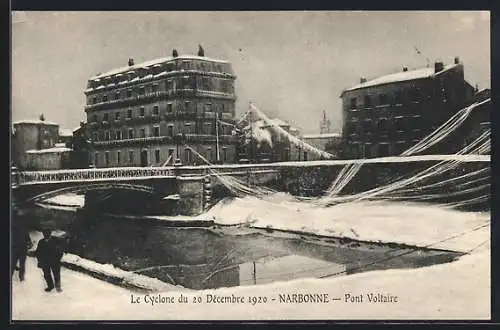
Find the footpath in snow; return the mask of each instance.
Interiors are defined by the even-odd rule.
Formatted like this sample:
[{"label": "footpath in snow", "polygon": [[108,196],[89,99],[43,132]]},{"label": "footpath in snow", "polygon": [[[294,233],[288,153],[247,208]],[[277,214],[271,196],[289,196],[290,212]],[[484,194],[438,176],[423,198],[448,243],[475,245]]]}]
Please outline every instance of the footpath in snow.
[{"label": "footpath in snow", "polygon": [[[136,293],[67,269],[62,269],[62,282],[64,293],[45,293],[41,271],[37,268],[33,258],[27,258],[27,280],[20,283],[16,276],[13,281],[12,320],[243,320],[354,319],[438,319],[442,320],[465,319],[485,320],[490,318],[490,260],[489,245],[485,245],[470,254],[450,263],[415,269],[376,271],[328,279],[304,279],[260,285],[199,291],[181,292],[172,291],[152,294]],[[342,300],[326,303],[280,303],[279,295],[301,294],[328,294],[330,298],[339,298]],[[397,303],[372,303],[367,300],[370,293],[397,296]],[[244,303],[209,303],[208,299],[215,296],[224,297],[244,297]],[[253,305],[247,301],[250,296],[267,298],[267,302]],[[347,293],[352,297],[362,295],[363,302],[346,302]],[[187,303],[178,303],[180,295],[187,298]],[[150,300],[159,299],[164,303],[152,304]],[[172,298],[174,302],[168,303],[167,298]],[[139,299],[140,303],[131,302]]]}]

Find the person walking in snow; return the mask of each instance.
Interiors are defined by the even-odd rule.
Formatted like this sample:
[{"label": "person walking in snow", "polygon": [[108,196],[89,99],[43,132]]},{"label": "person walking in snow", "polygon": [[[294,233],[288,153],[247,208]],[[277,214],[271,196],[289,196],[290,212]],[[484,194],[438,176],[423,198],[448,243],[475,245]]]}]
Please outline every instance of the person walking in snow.
[{"label": "person walking in snow", "polygon": [[25,226],[18,224],[13,226],[12,237],[12,241],[11,272],[11,276],[15,275],[14,274],[15,270],[18,270],[19,280],[24,282],[25,276],[26,262],[27,254],[28,250],[32,247],[32,242],[30,237],[29,232]]},{"label": "person walking in snow", "polygon": [[61,287],[60,272],[60,262],[63,255],[63,251],[60,245],[52,235],[51,229],[43,229],[43,238],[39,242],[35,253],[38,260],[38,267],[42,269],[45,280],[47,284],[46,292],[52,291],[55,287],[58,292],[62,291]]}]

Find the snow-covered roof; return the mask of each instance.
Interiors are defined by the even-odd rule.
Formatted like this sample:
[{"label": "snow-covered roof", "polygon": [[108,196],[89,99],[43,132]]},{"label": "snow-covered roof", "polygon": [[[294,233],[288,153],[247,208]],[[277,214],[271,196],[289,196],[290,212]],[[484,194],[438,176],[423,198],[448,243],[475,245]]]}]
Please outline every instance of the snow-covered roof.
[{"label": "snow-covered roof", "polygon": [[68,129],[66,129],[60,128],[59,131],[59,136],[71,136],[73,135],[73,131],[72,131]]},{"label": "snow-covered roof", "polygon": [[13,125],[24,124],[41,124],[53,126],[60,126],[56,123],[48,121],[43,121],[38,119],[36,120],[22,120],[16,121],[12,123]]},{"label": "snow-covered roof", "polygon": [[133,70],[141,69],[146,69],[155,65],[181,59],[201,60],[220,63],[229,63],[228,61],[192,55],[181,55],[177,57],[164,57],[150,60],[130,66],[125,66],[114,69],[97,75],[91,78],[90,80],[100,79],[106,77],[122,73]]},{"label": "snow-covered roof", "polygon": [[341,134],[339,133],[326,133],[322,134],[306,134],[302,136],[302,138],[309,139],[328,138],[336,138],[341,137]]},{"label": "snow-covered roof", "polygon": [[438,75],[457,66],[462,64],[451,64],[444,66],[443,70],[436,73],[434,67],[423,68],[409,71],[403,71],[383,76],[354,86],[344,90],[344,92],[362,88],[371,87],[379,85],[392,83],[419,79],[428,78],[435,75]]},{"label": "snow-covered roof", "polygon": [[[272,118],[274,119],[270,119],[273,123],[279,126],[290,126],[290,124],[278,118]],[[261,119],[253,123],[260,127],[265,128],[272,126],[273,125],[267,124],[267,122]]]},{"label": "snow-covered roof", "polygon": [[44,149],[40,149],[40,150],[35,149],[27,150],[26,153],[30,154],[34,154],[53,153],[59,153],[63,152],[72,151],[72,149],[71,148],[63,147],[56,146],[56,147]]},{"label": "snow-covered roof", "polygon": [[272,118],[271,120],[276,124],[280,126],[290,126],[290,124],[285,121],[278,118]]}]

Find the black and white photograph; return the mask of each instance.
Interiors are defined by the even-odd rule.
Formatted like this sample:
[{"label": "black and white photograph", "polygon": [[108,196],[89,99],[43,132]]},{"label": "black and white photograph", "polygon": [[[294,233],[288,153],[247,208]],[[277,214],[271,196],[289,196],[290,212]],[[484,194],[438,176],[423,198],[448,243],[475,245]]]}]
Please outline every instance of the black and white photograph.
[{"label": "black and white photograph", "polygon": [[491,320],[490,136],[491,88],[490,11],[11,11],[10,233],[11,321],[133,321],[407,320]]}]

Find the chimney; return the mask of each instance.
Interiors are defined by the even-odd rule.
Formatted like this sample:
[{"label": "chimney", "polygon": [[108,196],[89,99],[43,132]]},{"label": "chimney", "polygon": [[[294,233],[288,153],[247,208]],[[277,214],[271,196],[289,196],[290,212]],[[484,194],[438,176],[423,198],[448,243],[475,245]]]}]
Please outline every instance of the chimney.
[{"label": "chimney", "polygon": [[403,68],[403,72],[407,72],[408,70],[407,66],[403,66],[402,70]]},{"label": "chimney", "polygon": [[444,69],[444,65],[443,62],[435,62],[435,73],[437,73],[443,70]]},{"label": "chimney", "polygon": [[366,77],[361,77],[360,79],[360,83],[366,83],[367,81]]},{"label": "chimney", "polygon": [[460,62],[460,60],[458,56],[457,55],[454,59],[454,64],[459,64]]},{"label": "chimney", "polygon": [[199,44],[198,56],[202,57],[206,56],[204,54],[204,50],[202,46],[200,45]]},{"label": "chimney", "polygon": [[129,58],[128,62],[128,66],[133,66],[134,65],[134,61],[133,58]]},{"label": "chimney", "polygon": [[39,120],[41,121],[45,121],[45,118],[44,114],[42,114],[39,116]]},{"label": "chimney", "polygon": [[173,49],[172,53],[172,57],[176,58],[177,56],[178,58],[178,51],[175,49]]}]

